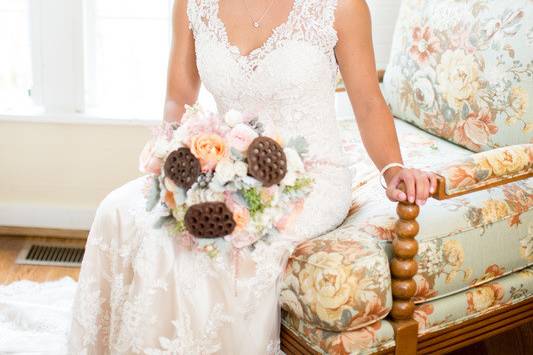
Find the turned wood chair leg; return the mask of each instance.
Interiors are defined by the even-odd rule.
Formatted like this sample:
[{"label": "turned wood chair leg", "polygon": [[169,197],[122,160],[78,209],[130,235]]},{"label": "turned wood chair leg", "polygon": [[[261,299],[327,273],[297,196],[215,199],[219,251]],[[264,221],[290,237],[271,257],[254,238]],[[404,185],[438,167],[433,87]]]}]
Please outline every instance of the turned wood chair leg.
[{"label": "turned wood chair leg", "polygon": [[393,305],[390,315],[395,332],[396,354],[407,355],[416,354],[417,348],[418,324],[413,318],[414,310],[415,306],[413,300],[416,290],[416,284],[413,278],[416,275],[418,267],[415,258],[418,251],[418,243],[415,238],[419,230],[419,226],[416,220],[419,213],[419,208],[417,204],[399,202],[397,208],[397,213],[399,217],[395,227],[396,237],[393,241],[393,257],[390,265],[392,280],[392,285]]}]

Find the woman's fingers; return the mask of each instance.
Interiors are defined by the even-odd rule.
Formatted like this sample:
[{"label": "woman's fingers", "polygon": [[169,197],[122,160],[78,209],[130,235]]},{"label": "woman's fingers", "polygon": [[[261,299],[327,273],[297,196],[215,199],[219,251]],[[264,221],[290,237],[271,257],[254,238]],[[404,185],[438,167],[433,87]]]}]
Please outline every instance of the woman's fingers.
[{"label": "woman's fingers", "polygon": [[416,204],[420,206],[424,205],[429,195],[429,185],[430,183],[425,173],[418,173],[415,178],[416,184]]},{"label": "woman's fingers", "polygon": [[430,193],[432,194],[436,192],[437,186],[437,177],[435,174],[431,173],[429,174],[430,186]]},{"label": "woman's fingers", "polygon": [[400,175],[401,174],[396,174],[391,180],[388,185],[386,192],[388,198],[392,201],[405,201],[407,197],[405,193],[399,189],[398,188],[399,183],[401,182]]},{"label": "woman's fingers", "polygon": [[[437,186],[437,177],[435,174],[429,173],[415,169],[404,169],[394,176],[389,183],[386,192],[388,198],[393,201],[408,201],[412,203],[415,203],[420,206],[424,205],[431,194],[435,193]],[[405,187],[405,191],[400,190],[399,186],[403,183]]]},{"label": "woman's fingers", "polygon": [[405,185],[408,201],[412,203],[415,201],[416,195],[416,187],[415,176],[414,178],[413,173],[410,169],[409,171],[403,174],[402,179]]}]

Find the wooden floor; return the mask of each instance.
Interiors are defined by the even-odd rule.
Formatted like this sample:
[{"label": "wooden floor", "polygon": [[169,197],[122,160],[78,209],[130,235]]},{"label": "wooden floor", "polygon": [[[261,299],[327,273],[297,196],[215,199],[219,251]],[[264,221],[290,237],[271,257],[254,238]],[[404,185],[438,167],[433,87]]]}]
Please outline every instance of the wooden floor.
[{"label": "wooden floor", "polygon": [[[83,246],[85,241],[77,239],[68,240],[64,239],[42,238],[37,238],[14,236],[0,236],[0,284],[4,284],[23,279],[41,282],[59,279],[65,276],[69,276],[77,280],[79,273],[79,268],[55,267],[20,265],[15,264],[16,257],[25,244],[36,241],[40,242],[55,243],[59,242],[77,246]],[[453,355],[533,355],[533,323],[530,323],[484,341],[451,353]]]},{"label": "wooden floor", "polygon": [[32,265],[20,265],[14,264],[17,256],[25,244],[33,242],[50,243],[58,243],[76,246],[84,246],[85,240],[73,240],[50,238],[37,238],[14,236],[0,236],[0,284],[5,284],[24,279],[40,282],[55,280],[67,276],[69,276],[77,280],[79,273],[79,268],[63,267],[36,266]]}]

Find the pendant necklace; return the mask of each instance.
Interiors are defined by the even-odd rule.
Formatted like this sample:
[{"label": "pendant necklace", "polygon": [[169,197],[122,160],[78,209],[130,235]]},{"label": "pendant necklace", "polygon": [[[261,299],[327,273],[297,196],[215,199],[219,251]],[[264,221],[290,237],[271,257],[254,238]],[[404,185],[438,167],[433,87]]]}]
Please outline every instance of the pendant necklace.
[{"label": "pendant necklace", "polygon": [[261,23],[271,8],[275,0],[271,0],[270,4],[268,6],[258,20],[255,20],[251,14],[251,13],[248,7],[247,2],[246,0],[243,0],[246,10],[248,13],[252,21],[252,26],[257,29],[260,28],[261,24]]}]

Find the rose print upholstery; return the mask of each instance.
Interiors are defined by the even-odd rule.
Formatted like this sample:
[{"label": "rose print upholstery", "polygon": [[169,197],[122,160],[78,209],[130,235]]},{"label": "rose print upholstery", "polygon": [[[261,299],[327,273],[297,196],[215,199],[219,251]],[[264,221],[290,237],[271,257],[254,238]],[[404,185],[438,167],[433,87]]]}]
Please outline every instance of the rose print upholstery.
[{"label": "rose print upholstery", "polygon": [[476,1],[432,0],[404,0],[402,5],[394,37],[391,59],[384,80],[384,93],[395,116],[412,123],[431,133],[476,151],[486,150],[509,145],[533,142],[533,130],[531,98],[533,94],[533,73],[531,24],[533,20],[532,4],[526,0],[501,1],[483,0]]},{"label": "rose print upholstery", "polygon": [[[510,274],[497,280],[451,296],[417,305],[414,315],[419,324],[419,334],[423,335],[439,331],[504,307],[518,303],[530,297],[533,291],[533,266],[521,271]],[[282,323],[291,332],[304,339],[317,353],[342,355],[351,354],[370,354],[387,350],[394,346],[394,332],[391,323],[386,319],[380,320],[362,328],[353,331],[335,332],[320,329],[294,316],[287,312],[283,312]]]},{"label": "rose print upholstery", "polygon": [[533,173],[533,144],[524,144],[520,145],[510,146],[476,154],[459,161],[455,161],[451,164],[447,164],[433,171],[443,177],[445,181],[445,193],[448,195],[456,195],[469,190],[480,188],[487,185],[494,184],[506,179]]}]

